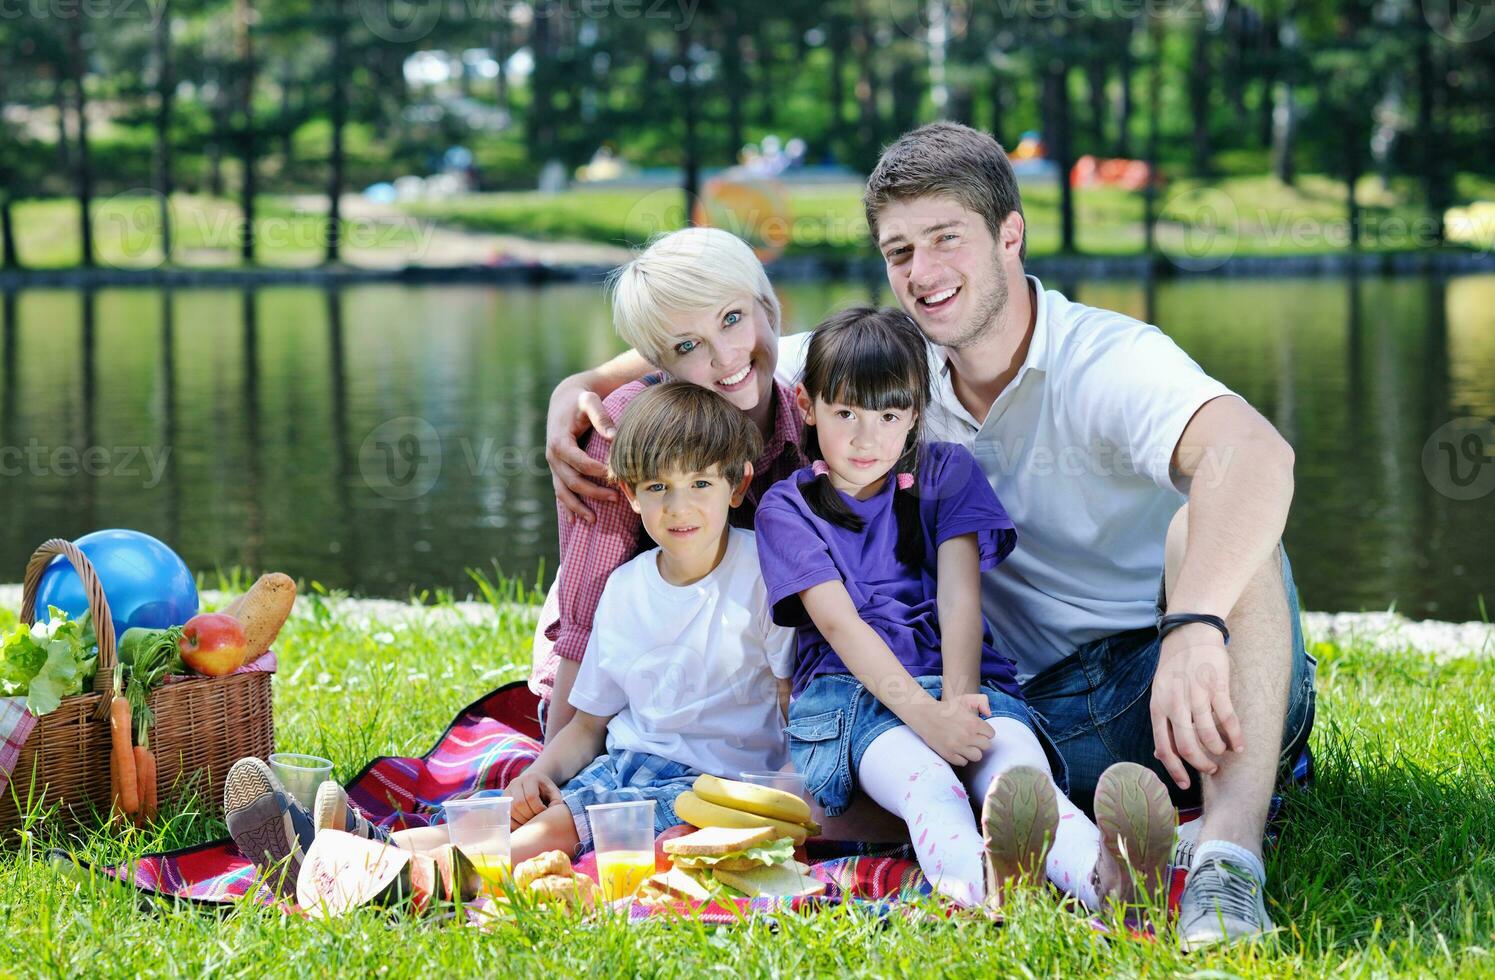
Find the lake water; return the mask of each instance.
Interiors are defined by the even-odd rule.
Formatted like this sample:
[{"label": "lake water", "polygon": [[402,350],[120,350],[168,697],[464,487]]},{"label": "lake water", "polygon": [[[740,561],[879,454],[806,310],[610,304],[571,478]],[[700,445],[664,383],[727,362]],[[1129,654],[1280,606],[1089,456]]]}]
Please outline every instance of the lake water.
[{"label": "lake water", "polygon": [[[0,427],[0,580],[18,581],[30,550],[45,538],[116,526],[139,528],[172,543],[197,572],[237,566],[272,569],[362,594],[402,596],[434,587],[469,592],[468,567],[548,580],[556,564],[556,516],[542,449],[545,402],[556,380],[619,350],[599,288],[361,285],[343,288],[29,290],[4,295]],[[1495,483],[1495,275],[1453,278],[1188,280],[1156,284],[1050,281],[1076,299],[1157,321],[1193,356],[1272,420],[1297,449],[1297,492],[1286,536],[1307,609],[1396,609],[1418,617],[1479,618],[1481,597],[1495,598],[1495,496],[1480,494]],[[807,330],[829,309],[874,298],[877,284],[782,285],[787,331]]]}]

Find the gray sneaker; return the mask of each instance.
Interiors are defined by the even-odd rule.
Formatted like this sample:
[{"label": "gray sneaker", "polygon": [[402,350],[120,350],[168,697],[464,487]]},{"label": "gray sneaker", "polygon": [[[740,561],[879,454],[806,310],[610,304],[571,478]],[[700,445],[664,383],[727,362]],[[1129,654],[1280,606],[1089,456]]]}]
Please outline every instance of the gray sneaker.
[{"label": "gray sneaker", "polygon": [[1197,842],[1192,838],[1180,836],[1175,843],[1171,863],[1175,868],[1182,868],[1187,871],[1192,868],[1195,850]]},{"label": "gray sneaker", "polygon": [[1202,949],[1215,944],[1258,937],[1275,930],[1265,908],[1263,896],[1264,885],[1248,869],[1228,860],[1207,856],[1189,872],[1180,900],[1179,923],[1180,945],[1185,952]]}]

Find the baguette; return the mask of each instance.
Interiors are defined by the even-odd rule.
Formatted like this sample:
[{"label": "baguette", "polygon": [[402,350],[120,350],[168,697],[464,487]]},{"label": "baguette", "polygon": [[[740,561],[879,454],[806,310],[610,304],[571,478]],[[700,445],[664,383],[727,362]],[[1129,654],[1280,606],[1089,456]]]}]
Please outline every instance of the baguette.
[{"label": "baguette", "polygon": [[[235,611],[231,613],[240,623],[244,632],[246,644],[245,663],[251,663],[268,650],[291,612],[296,595],[295,581],[283,573],[267,573],[259,578],[245,595]],[[229,609],[236,605],[231,603]]]}]

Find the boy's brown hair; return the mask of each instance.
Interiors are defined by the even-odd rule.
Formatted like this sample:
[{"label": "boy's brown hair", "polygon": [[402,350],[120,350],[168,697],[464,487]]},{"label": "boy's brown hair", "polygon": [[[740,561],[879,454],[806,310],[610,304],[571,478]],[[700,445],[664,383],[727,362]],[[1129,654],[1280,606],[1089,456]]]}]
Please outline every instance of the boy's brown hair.
[{"label": "boy's brown hair", "polygon": [[704,471],[718,465],[724,477],[733,487],[743,478],[747,465],[755,461],[762,451],[762,437],[747,415],[710,390],[685,381],[668,381],[651,386],[634,398],[623,412],[608,456],[610,478],[631,488],[675,468],[686,473]]},{"label": "boy's brown hair", "polygon": [[[878,215],[887,204],[906,201],[930,194],[946,195],[984,218],[993,239],[999,239],[1000,224],[1013,212],[1024,214],[1016,176],[1005,151],[992,136],[960,124],[939,121],[911,131],[886,148],[867,182],[863,200],[867,223],[874,241],[878,238]],[[1026,228],[1020,250],[1020,260],[1026,260]]]}]

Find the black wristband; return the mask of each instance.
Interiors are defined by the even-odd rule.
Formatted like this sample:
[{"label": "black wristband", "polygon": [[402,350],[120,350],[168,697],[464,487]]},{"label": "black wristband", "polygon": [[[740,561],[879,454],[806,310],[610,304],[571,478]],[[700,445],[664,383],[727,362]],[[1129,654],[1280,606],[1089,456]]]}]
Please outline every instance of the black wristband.
[{"label": "black wristband", "polygon": [[1208,625],[1218,630],[1223,636],[1224,644],[1228,646],[1230,639],[1230,634],[1225,622],[1221,617],[1208,614],[1182,613],[1169,613],[1160,617],[1158,623],[1158,632],[1160,641],[1174,630],[1187,625],[1196,624]]}]

